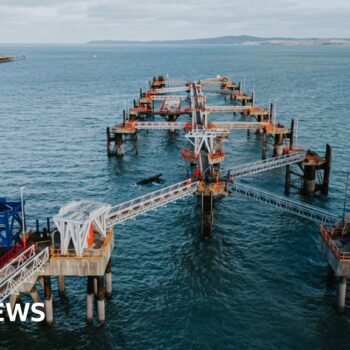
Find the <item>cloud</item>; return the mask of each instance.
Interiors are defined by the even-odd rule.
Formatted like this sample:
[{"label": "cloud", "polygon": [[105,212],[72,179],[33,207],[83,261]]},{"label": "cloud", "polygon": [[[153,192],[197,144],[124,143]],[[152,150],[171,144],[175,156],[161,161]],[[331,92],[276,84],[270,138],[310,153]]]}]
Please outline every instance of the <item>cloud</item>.
[{"label": "cloud", "polygon": [[150,40],[175,39],[246,34],[265,36],[286,36],[301,37],[305,36],[322,37],[350,37],[350,2],[343,0],[328,1],[324,0],[248,0],[239,2],[223,0],[210,1],[206,0],[151,1],[101,0],[0,0],[0,42],[84,42],[90,40],[115,39],[124,40]]}]

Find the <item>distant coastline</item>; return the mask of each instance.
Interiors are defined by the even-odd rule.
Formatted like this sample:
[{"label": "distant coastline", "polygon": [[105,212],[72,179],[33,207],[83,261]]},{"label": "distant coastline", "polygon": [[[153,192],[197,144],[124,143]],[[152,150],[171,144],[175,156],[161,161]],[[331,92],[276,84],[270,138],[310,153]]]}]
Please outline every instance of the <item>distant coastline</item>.
[{"label": "distant coastline", "polygon": [[149,41],[139,41],[117,40],[96,40],[87,42],[88,45],[202,45],[216,45],[220,44],[235,45],[277,45],[300,46],[300,45],[309,46],[336,45],[350,45],[350,38],[273,38],[266,38],[244,35],[238,36],[227,36],[211,38],[180,40],[169,40],[159,41],[155,40]]}]

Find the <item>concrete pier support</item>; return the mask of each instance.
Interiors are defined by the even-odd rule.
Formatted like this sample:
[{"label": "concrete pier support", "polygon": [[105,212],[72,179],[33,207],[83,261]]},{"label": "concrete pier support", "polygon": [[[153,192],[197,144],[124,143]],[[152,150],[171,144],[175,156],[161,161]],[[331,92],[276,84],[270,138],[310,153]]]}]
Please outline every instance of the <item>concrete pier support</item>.
[{"label": "concrete pier support", "polygon": [[346,289],[347,282],[347,278],[343,276],[341,277],[339,277],[339,281],[338,300],[338,311],[340,312],[344,312],[345,310]]},{"label": "concrete pier support", "polygon": [[283,147],[284,149],[283,142],[283,134],[275,134],[275,141],[273,155],[274,157],[279,156],[281,156],[283,153]]},{"label": "concrete pier support", "polygon": [[107,298],[111,298],[112,294],[112,281],[111,264],[111,258],[110,258],[106,267],[106,296]]},{"label": "concrete pier support", "polygon": [[208,195],[206,195],[202,194],[201,203],[202,204],[201,209],[202,213],[201,214],[201,237],[204,239],[208,239],[212,236],[213,214],[213,198],[212,194]]},{"label": "concrete pier support", "polygon": [[100,324],[103,324],[105,321],[105,293],[104,280],[104,276],[99,276],[97,277],[98,285],[97,302],[97,306],[98,320]]},{"label": "concrete pier support", "polygon": [[94,277],[93,280],[93,288],[95,297],[97,297],[98,290],[98,286],[97,277]]},{"label": "concrete pier support", "polygon": [[44,301],[45,307],[45,313],[46,323],[50,325],[53,323],[53,303],[51,285],[51,277],[49,276],[45,276],[44,279],[44,291],[45,303]]},{"label": "concrete pier support", "polygon": [[58,292],[60,296],[64,296],[65,294],[65,280],[64,276],[58,276]]},{"label": "concrete pier support", "polygon": [[35,286],[34,285],[30,291],[30,294],[34,303],[37,303],[41,302],[41,298]]},{"label": "concrete pier support", "polygon": [[95,278],[92,276],[88,276],[87,281],[87,297],[86,314],[86,318],[87,322],[92,322],[93,316],[94,295],[94,282]]},{"label": "concrete pier support", "polygon": [[311,165],[305,165],[304,168],[304,177],[303,190],[304,194],[309,195],[313,195],[316,189],[316,184],[315,177],[316,175],[315,166]]},{"label": "concrete pier support", "polygon": [[115,134],[115,154],[120,157],[124,155],[124,151],[123,136],[122,134]]}]

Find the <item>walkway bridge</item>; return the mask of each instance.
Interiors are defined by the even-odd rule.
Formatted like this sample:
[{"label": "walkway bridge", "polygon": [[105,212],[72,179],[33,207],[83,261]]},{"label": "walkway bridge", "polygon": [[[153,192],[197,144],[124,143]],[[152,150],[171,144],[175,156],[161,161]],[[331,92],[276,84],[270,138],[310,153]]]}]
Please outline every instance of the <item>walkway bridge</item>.
[{"label": "walkway bridge", "polygon": [[291,213],[315,222],[319,224],[324,224],[325,226],[332,227],[342,218],[330,212],[301,202],[296,200],[292,200],[286,197],[278,195],[268,191],[251,186],[235,181],[232,185],[232,189],[236,192],[241,194],[245,197],[267,204],[274,207]]},{"label": "walkway bridge", "polygon": [[107,215],[107,225],[112,226],[119,223],[123,223],[125,220],[136,217],[137,215],[144,214],[149,211],[173,202],[191,195],[198,189],[199,181],[192,182],[191,180],[186,180],[167,187],[136,198],[118,205],[112,207]]},{"label": "walkway bridge", "polygon": [[302,162],[305,158],[305,152],[295,152],[276,157],[250,163],[234,167],[230,170],[230,174],[236,177],[247,176],[274,169],[293,164]]},{"label": "walkway bridge", "polygon": [[48,247],[37,253],[35,245],[32,245],[26,249],[15,258],[3,267],[0,271],[0,302],[3,302],[6,298],[12,294],[15,294],[21,285],[28,283],[34,284],[36,280],[36,274],[40,272],[49,260],[49,249]]}]

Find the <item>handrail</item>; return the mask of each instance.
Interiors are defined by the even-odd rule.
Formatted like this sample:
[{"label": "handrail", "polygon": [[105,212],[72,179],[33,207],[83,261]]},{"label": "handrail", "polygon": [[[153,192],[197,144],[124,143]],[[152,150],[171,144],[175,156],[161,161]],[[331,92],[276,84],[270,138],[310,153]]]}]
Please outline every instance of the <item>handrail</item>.
[{"label": "handrail", "polygon": [[235,181],[232,185],[232,189],[236,192],[244,195],[244,196],[270,205],[302,217],[319,223],[322,223],[328,226],[334,226],[335,222],[339,219],[337,215],[320,208],[316,207],[294,200],[284,197],[278,195],[265,190],[243,184],[239,182]]},{"label": "handrail", "polygon": [[112,226],[118,223],[124,222],[126,220],[134,217],[138,215],[165,205],[176,200],[180,199],[193,193],[198,189],[198,181],[193,183],[191,179],[186,180],[181,182],[147,194],[112,207],[107,216],[107,225]]},{"label": "handrail", "polygon": [[67,250],[67,254],[63,255],[61,254],[61,250],[60,248],[56,249],[52,246],[50,246],[50,257],[54,259],[61,258],[65,258],[63,259],[70,258],[80,259],[89,258],[100,258],[105,254],[103,254],[106,250],[110,243],[113,235],[113,226],[112,228],[111,226],[106,235],[106,237],[101,248],[96,249],[92,248],[85,248],[83,254],[83,256],[77,256],[76,251],[75,249],[69,249]]},{"label": "handrail", "polygon": [[251,175],[265,171],[277,168],[295,163],[298,163],[303,161],[305,157],[305,152],[295,152],[276,157],[250,163],[234,167],[231,171],[231,174],[236,177],[241,176],[246,176]]},{"label": "handrail", "polygon": [[31,244],[28,248],[5,265],[0,269],[0,278],[5,279],[14,271],[20,266],[26,263],[26,261],[36,254],[36,250],[35,245]]},{"label": "handrail", "polygon": [[14,245],[16,246],[12,246],[0,259],[0,268],[1,268],[9,261],[16,256],[17,256],[21,249],[18,245]]},{"label": "handrail", "polygon": [[48,247],[39,253],[32,256],[22,265],[18,267],[15,271],[0,283],[0,302],[3,302],[9,295],[14,293],[21,285],[25,283],[37,272],[42,269],[44,265],[49,259],[49,251]]},{"label": "handrail", "polygon": [[321,225],[320,232],[322,237],[328,246],[339,261],[344,262],[350,262],[350,252],[342,252],[337,246],[329,235],[324,225]]}]

